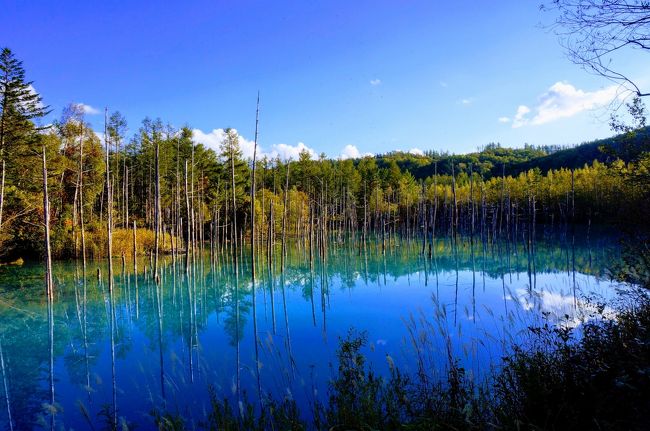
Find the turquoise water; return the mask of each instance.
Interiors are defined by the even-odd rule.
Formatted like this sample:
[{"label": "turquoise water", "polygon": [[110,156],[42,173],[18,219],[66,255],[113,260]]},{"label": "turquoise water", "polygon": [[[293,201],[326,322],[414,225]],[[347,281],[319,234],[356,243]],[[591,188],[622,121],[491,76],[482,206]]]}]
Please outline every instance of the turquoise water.
[{"label": "turquoise water", "polygon": [[[595,309],[585,298],[612,301],[619,285],[607,280],[607,268],[618,259],[619,251],[613,236],[594,235],[539,234],[533,247],[525,242],[484,244],[466,239],[437,239],[431,260],[421,254],[420,240],[394,242],[383,255],[376,242],[370,241],[365,253],[350,245],[333,241],[324,262],[315,251],[312,267],[307,250],[293,243],[289,250],[285,275],[280,274],[278,257],[270,269],[266,259],[259,259],[255,286],[251,281],[249,256],[243,255],[237,275],[223,255],[214,264],[207,254],[193,264],[190,277],[185,274],[185,259],[163,258],[160,286],[143,272],[149,260],[139,260],[140,273],[134,276],[132,263],[115,260],[115,288],[111,296],[106,285],[106,262],[90,261],[85,279],[78,263],[61,261],[54,266],[55,292],[51,339],[41,264],[0,267],[0,339],[4,364],[1,384],[0,424],[9,429],[9,411],[14,429],[49,429],[69,429],[102,428],[115,414],[119,421],[138,425],[137,429],[153,429],[151,410],[165,408],[198,422],[208,406],[210,386],[220,397],[257,399],[259,386],[265,395],[292,397],[306,408],[315,398],[325,402],[338,342],[352,327],[367,333],[369,345],[365,353],[379,372],[386,371],[389,359],[407,372],[415,369],[414,343],[427,348],[427,366],[444,373],[449,350],[478,379],[497,365],[506,345],[526,338],[525,327],[546,321],[556,325],[579,326]],[[96,278],[99,267],[104,280]]]}]

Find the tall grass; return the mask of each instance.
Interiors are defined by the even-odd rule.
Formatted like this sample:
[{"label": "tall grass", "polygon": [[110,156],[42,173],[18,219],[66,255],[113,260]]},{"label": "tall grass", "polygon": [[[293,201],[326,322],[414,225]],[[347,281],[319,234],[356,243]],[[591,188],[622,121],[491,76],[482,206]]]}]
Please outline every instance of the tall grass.
[{"label": "tall grass", "polygon": [[[292,399],[265,399],[263,412],[256,412],[256,403],[244,400],[241,406],[231,404],[228,399],[219,399],[213,390],[210,407],[199,429],[216,430],[412,430],[550,430],[577,429],[612,430],[647,430],[647,414],[650,410],[650,298],[647,291],[638,291],[634,300],[636,305],[621,309],[615,319],[592,320],[579,329],[546,324],[529,328],[531,338],[525,345],[514,345],[503,359],[503,366],[477,384],[449,353],[446,371],[442,376],[434,369],[425,367],[413,375],[405,375],[388,356],[389,372],[387,376],[379,376],[367,362],[363,351],[368,347],[365,333],[350,331],[346,338],[340,339],[337,355],[338,367],[329,385],[327,404],[315,402],[310,412],[300,412]],[[180,415],[154,412],[154,420],[159,429],[168,430],[192,429]]]},{"label": "tall grass", "polygon": [[[132,257],[133,253],[133,231],[130,229],[116,228],[113,232],[112,243],[113,241],[113,253],[114,257],[119,257],[123,254],[127,257]],[[106,256],[107,242],[107,234],[105,229],[99,229],[86,232],[87,249],[90,257],[98,258]],[[136,240],[137,254],[144,255],[154,249],[155,239],[155,231],[143,228],[136,229]],[[161,235],[160,252],[165,253],[171,253],[172,249],[172,239],[170,234]],[[173,238],[174,244],[181,244],[182,242],[178,237]]]}]

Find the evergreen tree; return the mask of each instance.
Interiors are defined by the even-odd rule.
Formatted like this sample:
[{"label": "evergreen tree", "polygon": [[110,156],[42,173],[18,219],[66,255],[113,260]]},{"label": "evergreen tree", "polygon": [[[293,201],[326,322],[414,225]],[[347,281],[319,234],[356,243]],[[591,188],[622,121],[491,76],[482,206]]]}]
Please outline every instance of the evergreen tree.
[{"label": "evergreen tree", "polygon": [[47,115],[50,111],[47,106],[43,105],[41,96],[35,92],[31,81],[26,81],[25,74],[22,64],[7,47],[0,50],[0,159],[4,157],[5,153],[15,144],[22,140],[34,130],[33,120]]}]

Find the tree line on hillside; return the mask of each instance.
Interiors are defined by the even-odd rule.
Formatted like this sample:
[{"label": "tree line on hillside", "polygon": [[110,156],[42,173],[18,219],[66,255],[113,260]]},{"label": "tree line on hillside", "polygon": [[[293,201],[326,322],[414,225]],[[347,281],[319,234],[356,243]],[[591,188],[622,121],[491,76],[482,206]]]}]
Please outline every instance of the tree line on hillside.
[{"label": "tree line on hillside", "polygon": [[[647,209],[650,158],[645,151],[621,160],[611,155],[602,163],[597,156],[578,167],[571,166],[542,170],[534,162],[568,150],[548,154],[541,148],[506,149],[492,143],[478,153],[458,156],[429,153],[422,156],[400,153],[343,160],[313,158],[304,150],[296,161],[264,158],[256,161],[254,194],[251,161],[243,157],[236,131],[228,128],[218,152],[195,142],[190,127],[175,129],[159,120],[145,119],[135,133],[128,139],[126,119],[118,112],[105,112],[104,138],[100,139],[87,121],[80,105],[67,106],[58,120],[47,127],[38,127],[38,120],[50,112],[25,76],[23,66],[6,47],[0,54],[0,156],[1,178],[0,201],[0,258],[36,257],[44,253],[43,230],[44,212],[49,216],[51,253],[55,258],[106,257],[108,239],[116,240],[110,254],[124,257],[153,250],[177,254],[209,247],[212,254],[224,250],[224,244],[248,241],[253,235],[262,252],[268,252],[281,237],[294,236],[318,247],[346,238],[364,242],[371,234],[383,238],[398,235],[423,239],[423,251],[436,235],[463,233],[492,237],[502,234],[516,235],[541,222],[553,224],[611,222]],[[49,211],[44,211],[41,163],[46,162]],[[645,130],[625,134],[626,142],[646,141]],[[514,165],[529,163],[529,169],[512,175]]]}]

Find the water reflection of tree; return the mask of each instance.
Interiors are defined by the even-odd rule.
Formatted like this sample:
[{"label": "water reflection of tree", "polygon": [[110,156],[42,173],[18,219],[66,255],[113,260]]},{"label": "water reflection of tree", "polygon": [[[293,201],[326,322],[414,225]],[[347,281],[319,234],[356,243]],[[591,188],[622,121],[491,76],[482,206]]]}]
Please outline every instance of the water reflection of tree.
[{"label": "water reflection of tree", "polygon": [[[114,294],[116,323],[115,336],[117,365],[118,369],[134,347],[133,333],[137,331],[144,336],[152,353],[168,354],[177,341],[193,353],[199,334],[206,330],[209,314],[223,315],[222,328],[231,347],[242,341],[252,310],[252,292],[248,268],[241,268],[241,277],[234,277],[231,264],[224,261],[207,271],[196,271],[190,283],[184,276],[175,276],[176,267],[168,262],[161,267],[163,283],[157,294],[153,284],[142,275],[117,277]],[[313,320],[316,326],[316,314],[325,314],[329,298],[328,286],[340,285],[341,289],[352,290],[362,280],[370,284],[379,284],[425,269],[425,275],[457,271],[480,271],[484,288],[486,276],[504,282],[509,274],[528,272],[529,255],[526,244],[505,242],[485,243],[459,237],[453,254],[449,238],[437,238],[432,247],[432,260],[421,258],[421,243],[394,240],[384,256],[379,249],[370,247],[359,255],[354,245],[332,242],[324,267],[321,259],[315,260],[312,271],[304,250],[289,247],[285,274],[280,278],[280,267],[274,267],[258,276],[258,294],[271,294],[272,302],[277,279],[282,281],[282,293],[298,292],[307,304],[311,303]],[[48,330],[42,286],[42,268],[27,265],[21,268],[0,267],[0,328],[13,416],[17,429],[31,428],[43,411],[42,403],[48,399],[46,386],[48,358],[47,345]],[[82,283],[71,264],[56,264],[58,290],[54,305],[55,338],[54,353],[63,363],[71,382],[80,387],[87,386],[88,376],[86,364],[93,369],[109,338],[109,324],[102,291],[92,276],[88,278],[85,326],[78,305]],[[614,255],[611,239],[592,235],[588,241],[581,236],[543,233],[537,237],[534,249],[535,270],[539,272],[558,271],[601,276]],[[286,298],[282,294],[282,312],[286,321]],[[478,281],[472,277],[472,287],[476,290]],[[236,306],[236,292],[239,298],[239,313]]]}]

